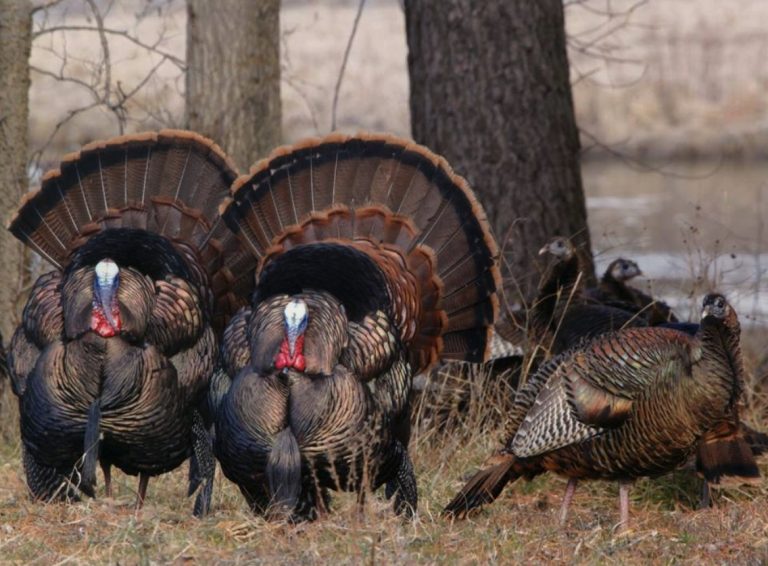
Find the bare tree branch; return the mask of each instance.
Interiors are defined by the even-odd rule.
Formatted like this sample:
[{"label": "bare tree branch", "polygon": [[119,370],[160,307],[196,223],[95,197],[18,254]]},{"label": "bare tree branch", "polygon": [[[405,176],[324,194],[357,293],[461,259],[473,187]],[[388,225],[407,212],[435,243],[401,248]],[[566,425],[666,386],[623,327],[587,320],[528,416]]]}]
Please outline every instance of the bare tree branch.
[{"label": "bare tree branch", "polygon": [[166,51],[160,49],[155,45],[144,42],[125,31],[113,29],[106,27],[100,29],[99,27],[80,25],[60,25],[42,29],[33,33],[33,41],[43,35],[56,32],[86,31],[118,36],[123,38],[146,50],[166,58],[171,62],[182,70],[186,70],[186,64],[184,60]]}]

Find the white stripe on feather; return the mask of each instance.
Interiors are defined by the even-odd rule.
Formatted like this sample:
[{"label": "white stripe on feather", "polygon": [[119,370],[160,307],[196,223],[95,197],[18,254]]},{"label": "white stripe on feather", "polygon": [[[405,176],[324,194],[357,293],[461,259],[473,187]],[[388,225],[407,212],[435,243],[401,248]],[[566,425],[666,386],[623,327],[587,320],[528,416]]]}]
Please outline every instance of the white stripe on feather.
[{"label": "white stripe on feather", "polygon": [[412,187],[417,174],[421,172],[420,168],[418,163],[415,168],[415,171],[411,178],[404,194],[398,206],[398,209],[395,211],[398,215],[401,211],[402,207],[408,196]]},{"label": "white stripe on feather", "polygon": [[[260,216],[262,216],[254,209],[253,201],[249,200],[249,204],[251,211],[251,216],[257,220],[257,223],[268,245],[272,240],[274,236],[270,236],[267,232],[268,224],[266,227],[262,224]],[[252,184],[252,186],[255,191],[255,185]]]},{"label": "white stripe on feather", "polygon": [[37,207],[33,205],[35,211],[44,225],[53,236],[64,251],[66,251],[67,247],[60,239],[53,228],[48,224],[46,220]]},{"label": "white stripe on feather", "polygon": [[75,232],[79,234],[79,229],[77,224],[71,211],[70,210],[64,195],[57,180],[56,185],[58,191],[65,209],[71,221]]},{"label": "white stripe on feather", "polygon": [[421,235],[412,242],[408,250],[410,252],[418,245],[423,243],[427,239],[434,229],[439,223],[446,210],[453,204],[451,200],[444,201],[437,215],[432,218],[429,225],[425,231],[423,231]]},{"label": "white stripe on feather", "polygon": [[385,204],[391,209],[389,202],[391,197],[391,193],[394,186],[394,178],[395,180],[402,164],[401,160],[396,160],[396,168],[390,177],[391,179],[384,204]]},{"label": "white stripe on feather", "polygon": [[27,233],[22,230],[24,237],[26,243],[34,248],[36,252],[42,256],[57,268],[62,270],[62,265],[45,252]]},{"label": "white stripe on feather", "polygon": [[463,230],[459,229],[458,229],[453,232],[450,235],[446,240],[447,241],[443,242],[439,249],[435,250],[435,255],[439,255],[445,248],[448,244],[452,242],[456,235],[460,233],[463,233]]},{"label": "white stripe on feather", "polygon": [[99,174],[104,203],[104,207],[105,213],[109,208],[107,200],[106,190],[105,188],[103,176],[103,172],[101,160],[101,155],[100,152],[97,156],[99,168]]},{"label": "white stripe on feather", "polygon": [[180,190],[181,185],[184,179],[189,160],[192,152],[191,148],[189,148],[181,174],[179,180],[174,198],[177,201]]},{"label": "white stripe on feather", "polygon": [[75,168],[79,186],[82,194],[85,205],[86,211],[90,220],[94,220],[93,219],[88,203],[86,195],[84,191],[84,187],[82,185],[81,176],[80,176],[78,163],[75,163]]},{"label": "white stripe on feather", "polygon": [[474,257],[473,255],[467,254],[459,261],[450,266],[450,268],[446,271],[438,271],[438,275],[443,279],[444,279],[450,276],[450,274],[460,267],[470,259]]},{"label": "white stripe on feather", "polygon": [[294,198],[290,171],[290,167],[287,167],[286,170],[288,182],[289,193],[295,220],[295,223],[298,224],[299,222],[296,208]]},{"label": "white stripe on feather", "polygon": [[248,233],[248,230],[241,229],[240,232],[242,234],[256,256],[260,259],[263,257],[263,254],[259,252],[259,248],[257,244],[252,241]]},{"label": "white stripe on feather", "polygon": [[335,189],[337,173],[338,159],[338,150],[336,150],[335,159],[333,179],[332,186],[332,192],[330,204],[332,205],[335,204]]},{"label": "white stripe on feather", "polygon": [[310,170],[310,187],[311,207],[311,211],[315,211],[314,187],[313,164],[312,154],[309,156]]},{"label": "white stripe on feather", "polygon": [[271,183],[271,174],[267,176],[267,181],[269,192],[275,211],[279,224],[280,228],[280,232],[284,232],[284,228],[278,207],[275,198],[273,190]]},{"label": "white stripe on feather", "polygon": [[151,160],[151,147],[147,147],[147,162],[145,168],[145,172],[143,182],[141,202],[143,206],[145,202],[146,189],[148,174],[149,169]]}]

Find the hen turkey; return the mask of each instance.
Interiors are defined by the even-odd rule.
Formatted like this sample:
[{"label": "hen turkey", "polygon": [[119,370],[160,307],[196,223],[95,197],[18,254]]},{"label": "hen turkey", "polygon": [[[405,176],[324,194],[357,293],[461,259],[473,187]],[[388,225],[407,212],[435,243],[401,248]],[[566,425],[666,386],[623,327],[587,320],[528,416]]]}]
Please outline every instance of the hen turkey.
[{"label": "hen turkey", "polygon": [[635,478],[662,474],[676,468],[697,450],[703,436],[731,418],[742,387],[742,364],[739,343],[739,323],[735,312],[720,294],[705,296],[699,332],[695,337],[667,328],[631,328],[600,336],[549,361],[520,389],[508,420],[503,449],[489,461],[490,466],[478,472],[445,508],[447,515],[461,517],[471,510],[496,499],[507,483],[521,477],[531,478],[546,471],[556,472],[570,478],[561,514],[563,522],[577,482],[581,479],[616,479],[620,481],[621,525],[628,525],[628,484]]},{"label": "hen turkey", "polygon": [[636,277],[641,276],[642,272],[635,261],[622,258],[618,258],[609,264],[597,287],[586,289],[586,297],[591,300],[603,304],[613,304],[640,315],[651,325],[658,325],[666,323],[675,323],[679,321],[672,311],[671,307],[661,300],[656,299],[636,288],[630,286],[626,283]]},{"label": "hen turkey", "polygon": [[610,331],[633,326],[647,326],[646,320],[637,314],[610,304],[598,304],[590,303],[585,299],[583,263],[580,259],[580,253],[567,238],[555,237],[540,249],[539,254],[549,260],[538,290],[537,296],[528,313],[527,325],[530,342],[550,355],[558,355],[586,338],[591,338]]},{"label": "hen turkey", "polygon": [[483,211],[463,179],[454,174],[445,161],[417,144],[388,136],[362,135],[351,137],[334,135],[278,150],[234,184],[231,201],[221,215],[259,262],[253,303],[235,316],[225,332],[222,349],[227,374],[217,386],[215,448],[225,475],[237,484],[254,511],[282,513],[294,518],[312,518],[328,508],[328,490],[357,491],[361,504],[365,492],[385,484],[387,498],[394,496],[398,514],[413,514],[417,505],[416,483],[409,455],[409,398],[412,376],[442,358],[483,362],[496,312],[499,276],[495,261],[497,249]]},{"label": "hen turkey", "polygon": [[[211,323],[215,295],[227,303],[227,278],[220,273],[222,252],[237,260],[239,243],[219,222],[218,206],[236,175],[228,159],[213,142],[190,132],[168,131],[127,136],[87,145],[78,153],[64,157],[59,169],[45,174],[41,188],[26,198],[9,226],[12,233],[57,268],[41,276],[34,285],[8,352],[13,386],[19,401],[24,466],[30,491],[38,500],[94,493],[97,460],[104,471],[106,494],[111,494],[110,469],[113,465],[132,475],[140,475],[137,505],[143,503],[149,477],[172,470],[192,454],[195,469],[211,469],[212,453],[206,443],[196,406],[203,400],[217,357],[217,343]],[[207,500],[196,502],[196,513],[205,512]],[[219,226],[222,238],[212,237]]]}]

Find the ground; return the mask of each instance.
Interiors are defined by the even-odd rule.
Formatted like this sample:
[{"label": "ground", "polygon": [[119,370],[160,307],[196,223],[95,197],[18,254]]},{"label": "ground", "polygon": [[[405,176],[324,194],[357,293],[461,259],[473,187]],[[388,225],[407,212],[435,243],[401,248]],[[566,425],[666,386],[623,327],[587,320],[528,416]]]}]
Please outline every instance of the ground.
[{"label": "ground", "polygon": [[[192,500],[186,497],[186,466],[151,481],[145,509],[134,513],[136,478],[116,473],[116,496],[69,504],[41,504],[29,500],[22,476],[18,438],[5,408],[6,439],[0,446],[0,553],[4,562],[41,564],[94,563],[146,564],[155,563],[295,563],[308,564],[341,563],[418,564],[555,563],[606,564],[691,563],[695,564],[758,563],[768,562],[768,483],[719,492],[714,508],[697,510],[700,482],[691,472],[681,471],[659,479],[638,481],[631,492],[631,532],[621,536],[614,531],[618,516],[618,486],[608,482],[585,483],[578,487],[566,528],[558,527],[557,518],[566,480],[550,475],[510,486],[498,501],[465,521],[450,522],[439,516],[442,508],[494,448],[499,437],[496,425],[480,426],[480,414],[497,409],[477,403],[451,433],[418,430],[410,446],[419,480],[420,502],[418,517],[413,523],[395,518],[383,497],[369,497],[364,514],[359,513],[353,497],[345,494],[334,498],[333,512],[312,524],[270,523],[250,513],[236,488],[218,473],[212,514],[201,521],[191,516]],[[768,474],[768,461],[762,463],[762,471]]]}]

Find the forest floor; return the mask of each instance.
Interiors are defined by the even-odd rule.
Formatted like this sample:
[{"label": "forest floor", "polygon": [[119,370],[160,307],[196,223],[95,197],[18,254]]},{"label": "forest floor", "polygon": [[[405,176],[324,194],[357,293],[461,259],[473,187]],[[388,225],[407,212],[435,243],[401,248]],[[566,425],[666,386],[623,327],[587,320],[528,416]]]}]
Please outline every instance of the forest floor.
[{"label": "forest floor", "polygon": [[[565,528],[558,527],[557,517],[566,481],[551,474],[509,486],[498,501],[464,521],[451,522],[439,516],[442,508],[497,445],[500,425],[487,417],[499,412],[499,404],[482,398],[482,393],[448,433],[426,426],[416,429],[410,448],[417,474],[420,493],[418,519],[409,522],[396,518],[381,493],[370,498],[362,515],[350,494],[335,495],[330,514],[313,523],[295,525],[269,522],[250,513],[236,488],[218,472],[211,515],[199,521],[191,516],[192,500],[186,497],[186,466],[151,481],[144,509],[134,512],[136,478],[114,473],[115,496],[68,504],[42,504],[31,501],[26,492],[21,465],[15,409],[6,397],[1,420],[5,436],[0,435],[0,562],[26,564],[104,563],[137,564],[212,564],[269,563],[308,564],[495,564],[526,563],[629,564],[765,564],[768,560],[768,480],[759,485],[718,491],[713,508],[697,509],[701,482],[692,472],[680,471],[661,478],[639,480],[631,490],[630,532],[618,535],[618,487],[609,481],[580,484]],[[745,418],[759,428],[765,429],[766,404],[754,401]],[[768,457],[761,464],[762,473],[768,474]]]}]

